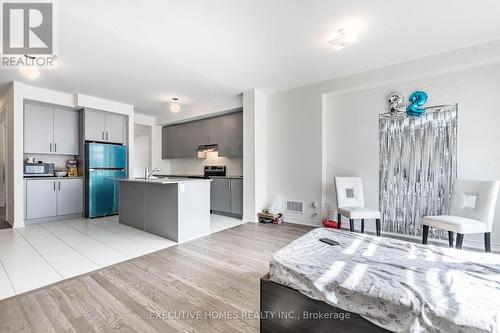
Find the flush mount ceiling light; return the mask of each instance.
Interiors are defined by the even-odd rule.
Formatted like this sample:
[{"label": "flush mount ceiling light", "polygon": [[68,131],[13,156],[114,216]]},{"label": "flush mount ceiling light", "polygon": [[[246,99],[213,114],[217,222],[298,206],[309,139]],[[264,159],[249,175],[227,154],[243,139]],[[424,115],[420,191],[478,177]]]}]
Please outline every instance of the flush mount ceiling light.
[{"label": "flush mount ceiling light", "polygon": [[37,59],[34,57],[29,55],[25,55],[26,59],[25,65],[21,66],[20,68],[20,72],[24,77],[28,79],[33,80],[37,79],[40,75],[40,71],[36,66],[32,65],[33,61],[33,60]]},{"label": "flush mount ceiling light", "polygon": [[353,19],[348,22],[342,27],[337,30],[334,34],[330,35],[327,41],[334,50],[340,50],[344,48],[349,45],[353,44],[359,41],[359,33],[361,25],[359,20]]},{"label": "flush mount ceiling light", "polygon": [[175,113],[178,113],[180,110],[180,104],[179,106],[178,101],[180,99],[176,98],[172,98],[172,101],[170,106],[170,110]]},{"label": "flush mount ceiling light", "polygon": [[21,66],[20,68],[20,72],[24,77],[28,79],[33,80],[37,79],[40,75],[40,71],[37,67],[33,66]]}]

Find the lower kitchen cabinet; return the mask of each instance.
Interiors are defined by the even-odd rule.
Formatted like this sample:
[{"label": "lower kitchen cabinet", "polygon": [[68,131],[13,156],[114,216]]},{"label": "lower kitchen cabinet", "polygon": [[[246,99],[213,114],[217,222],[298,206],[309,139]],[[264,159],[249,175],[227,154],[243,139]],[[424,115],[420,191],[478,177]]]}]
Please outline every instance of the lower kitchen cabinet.
[{"label": "lower kitchen cabinet", "polygon": [[231,196],[231,214],[241,216],[243,215],[243,180],[241,179],[232,179],[230,180]]},{"label": "lower kitchen cabinet", "polygon": [[243,180],[238,178],[213,178],[211,185],[211,208],[212,212],[241,217],[243,213]]},{"label": "lower kitchen cabinet", "polygon": [[83,212],[83,179],[26,179],[26,191],[25,214],[27,220],[41,219],[67,215],[80,214]]},{"label": "lower kitchen cabinet", "polygon": [[58,215],[64,215],[79,214],[83,212],[83,179],[65,179],[58,181],[58,195],[57,199]]}]

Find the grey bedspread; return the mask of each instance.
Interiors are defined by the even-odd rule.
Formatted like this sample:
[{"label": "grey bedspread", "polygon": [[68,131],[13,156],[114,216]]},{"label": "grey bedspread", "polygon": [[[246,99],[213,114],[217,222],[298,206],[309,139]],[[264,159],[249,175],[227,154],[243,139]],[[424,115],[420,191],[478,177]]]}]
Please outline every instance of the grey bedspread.
[{"label": "grey bedspread", "polygon": [[[319,228],[311,231],[275,253],[270,263],[270,280],[295,289],[312,298],[323,301],[339,308],[359,314],[380,327],[397,332],[500,332],[500,255],[496,254],[475,252],[417,244],[395,239],[336,230]],[[338,241],[340,246],[331,246],[318,241],[324,237]]]}]

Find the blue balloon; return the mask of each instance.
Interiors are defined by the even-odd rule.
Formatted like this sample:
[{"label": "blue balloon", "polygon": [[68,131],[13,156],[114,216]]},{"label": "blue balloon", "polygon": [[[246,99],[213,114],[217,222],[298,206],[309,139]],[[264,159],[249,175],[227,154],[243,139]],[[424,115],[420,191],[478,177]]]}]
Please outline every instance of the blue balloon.
[{"label": "blue balloon", "polygon": [[413,116],[419,117],[423,115],[425,113],[425,109],[423,108],[419,108],[422,106],[427,102],[428,98],[428,94],[422,91],[416,91],[410,95],[409,100],[412,103],[408,105],[406,112],[408,115]]}]

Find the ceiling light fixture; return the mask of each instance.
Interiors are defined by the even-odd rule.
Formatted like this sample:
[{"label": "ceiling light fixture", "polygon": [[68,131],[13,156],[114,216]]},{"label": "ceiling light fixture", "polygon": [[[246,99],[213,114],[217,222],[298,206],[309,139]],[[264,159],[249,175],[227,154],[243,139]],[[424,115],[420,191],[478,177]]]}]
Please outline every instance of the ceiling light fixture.
[{"label": "ceiling light fixture", "polygon": [[37,79],[40,75],[40,70],[35,66],[33,64],[36,59],[36,57],[25,54],[26,62],[25,60],[25,65],[21,66],[19,70],[20,70],[20,72],[24,77],[28,79],[33,80]]},{"label": "ceiling light fixture", "polygon": [[361,25],[359,20],[351,20],[340,28],[332,35],[328,38],[328,42],[334,50],[341,50],[347,46],[358,42],[359,38],[358,34],[360,30]]},{"label": "ceiling light fixture", "polygon": [[20,68],[20,72],[24,77],[28,79],[33,80],[37,79],[40,75],[40,71],[37,67],[28,65],[26,66],[21,66]]},{"label": "ceiling light fixture", "polygon": [[178,113],[180,110],[180,104],[179,106],[178,101],[180,99],[176,98],[172,98],[172,101],[170,106],[170,110],[175,113]]}]

